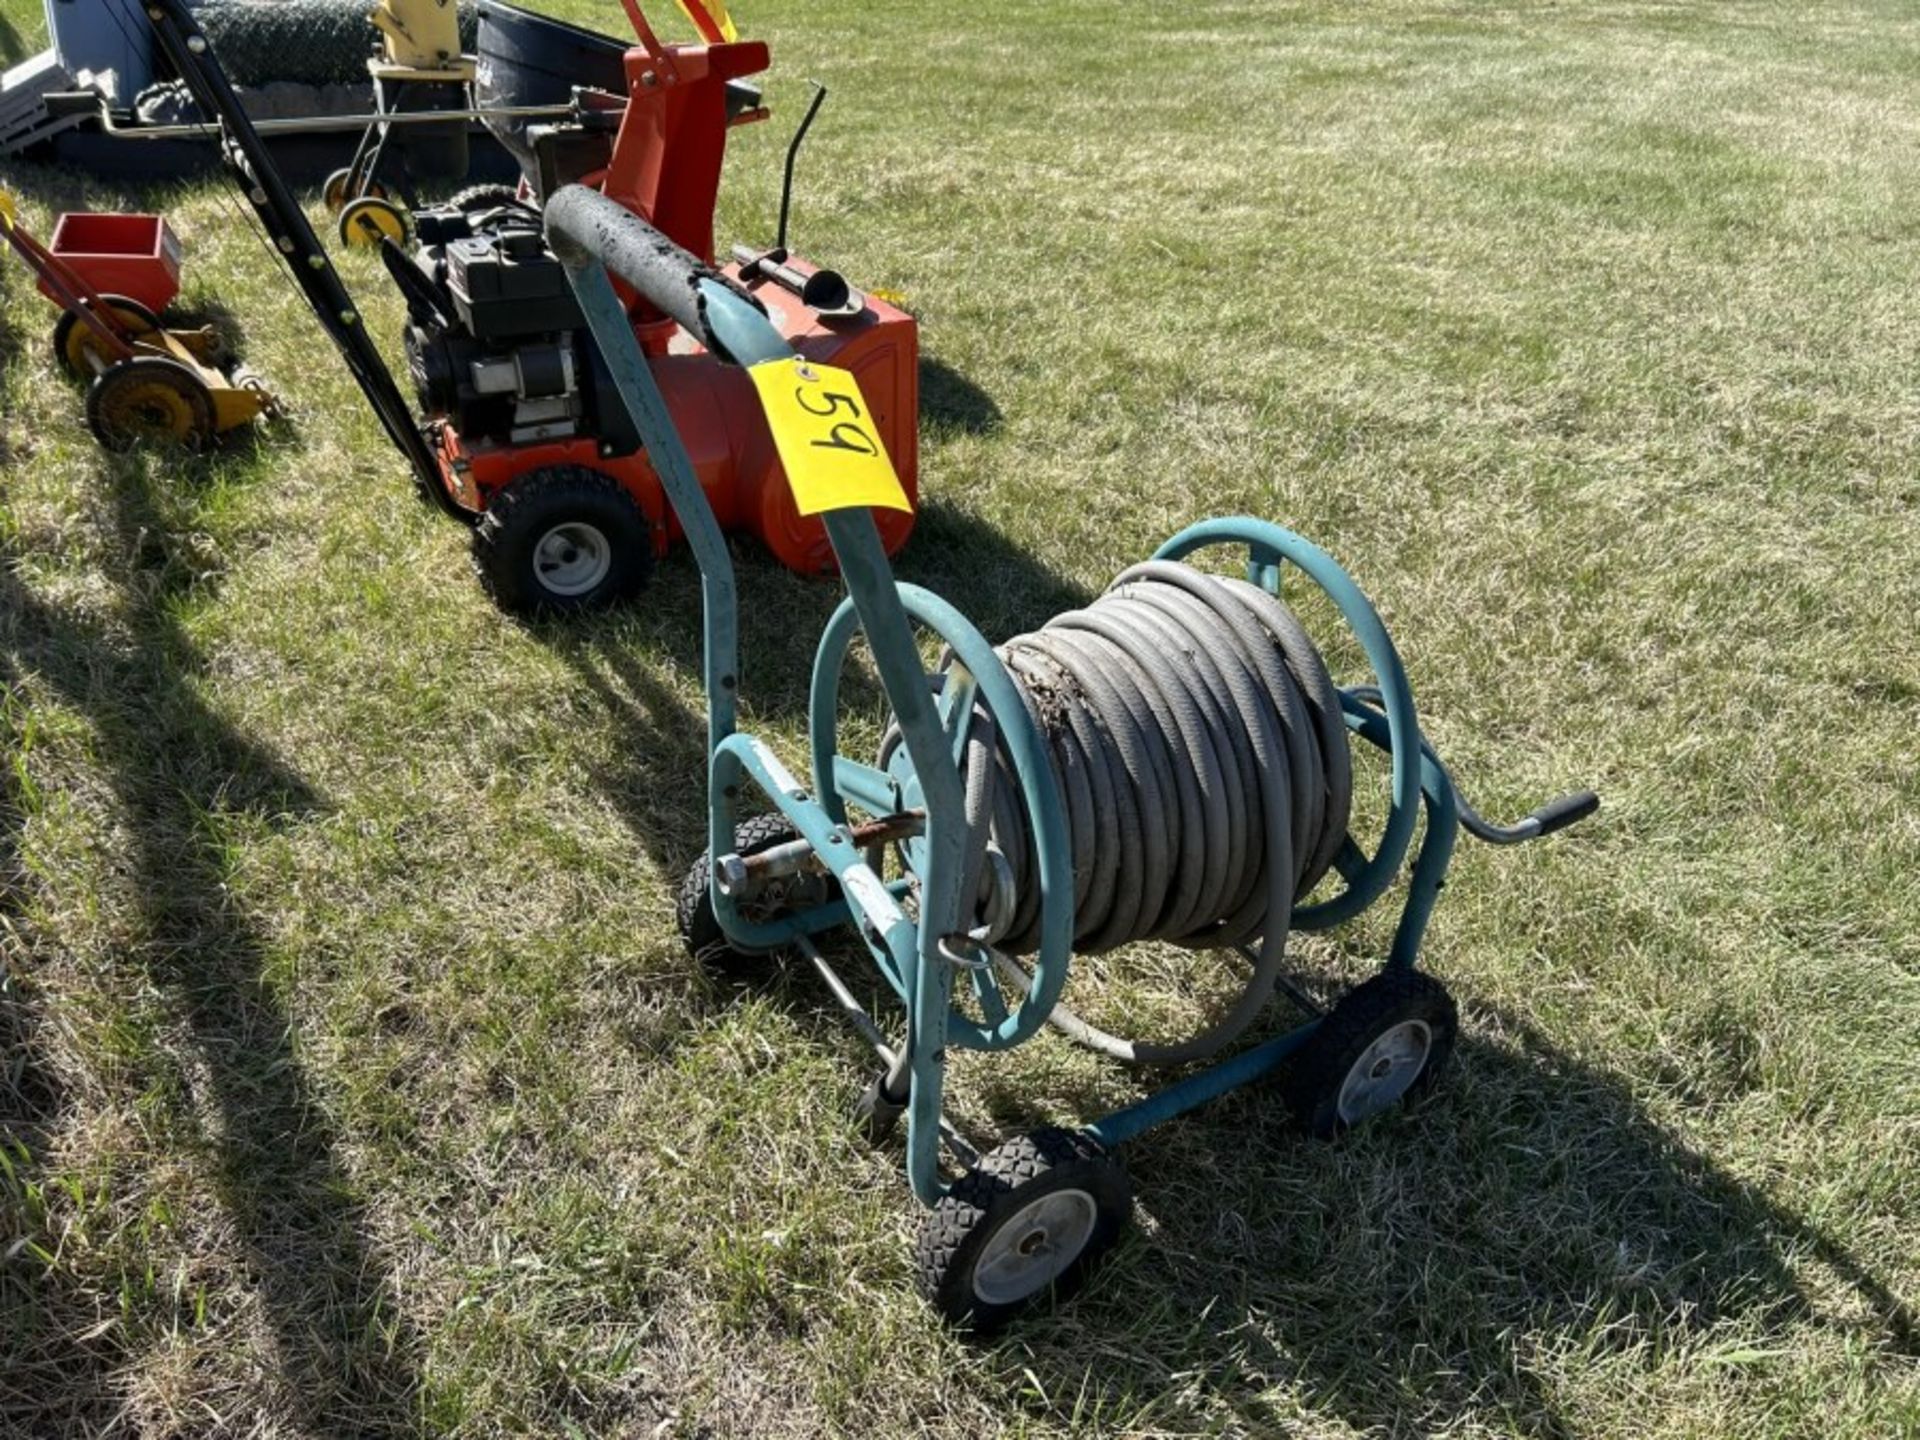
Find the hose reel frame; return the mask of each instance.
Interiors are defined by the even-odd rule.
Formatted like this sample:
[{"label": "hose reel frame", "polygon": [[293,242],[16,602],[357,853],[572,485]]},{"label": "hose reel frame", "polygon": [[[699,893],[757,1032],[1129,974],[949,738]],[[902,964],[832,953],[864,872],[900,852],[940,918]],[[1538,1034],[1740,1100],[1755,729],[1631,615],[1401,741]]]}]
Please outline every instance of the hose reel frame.
[{"label": "hose reel frame", "polygon": [[[1406,855],[1422,810],[1427,820],[1384,971],[1328,1009],[1288,986],[1309,1019],[1294,1029],[1239,1050],[1072,1132],[1044,1127],[981,1154],[948,1124],[943,1109],[947,1047],[1004,1050],[1029,1038],[1055,1009],[1070,966],[1074,880],[1065,806],[1037,724],[992,647],[958,611],[930,592],[895,581],[870,511],[828,510],[823,519],[849,593],[822,633],[810,684],[811,790],[759,738],[738,729],[738,590],[726,542],[608,274],[614,270],[660,308],[692,304],[716,352],[742,365],[792,359],[794,351],[760,313],[723,285],[697,278],[688,294],[665,287],[639,258],[672,244],[632,213],[592,191],[566,186],[546,205],[546,231],[682,526],[702,576],[708,739],[708,849],[691,872],[728,944],[747,950],[791,946],[806,956],[886,1067],[861,1103],[876,1139],[907,1119],[906,1167],[915,1196],[929,1208],[916,1251],[921,1289],[949,1320],[989,1329],[1044,1293],[1066,1294],[1125,1226],[1129,1189],[1113,1149],[1160,1123],[1278,1073],[1288,1108],[1305,1125],[1325,1080],[1351,1079],[1349,1051],[1365,1060],[1376,1030],[1416,1013],[1442,1056],[1455,1026],[1453,1003],[1434,979],[1413,971],[1419,943],[1462,825],[1491,844],[1517,843],[1562,829],[1598,807],[1592,793],[1563,797],[1511,827],[1488,824],[1460,800],[1444,767],[1420,735],[1411,689],[1384,625],[1357,586],[1323,550],[1277,525],[1254,519],[1211,520],[1179,532],[1154,557],[1170,563],[1215,544],[1245,546],[1252,581],[1276,596],[1283,565],[1290,562],[1323,589],[1358,637],[1378,682],[1337,691],[1346,728],[1391,755],[1390,811],[1378,849],[1368,858],[1347,840],[1334,863],[1346,887],[1327,900],[1293,910],[1296,928],[1324,928],[1358,913],[1383,895]],[[965,961],[969,824],[961,747],[972,740],[975,696],[986,700],[1013,760],[1039,858],[1041,923],[1032,994],[1012,1011],[977,1023],[952,1006],[952,981]],[[886,770],[838,754],[839,686],[854,635],[864,634],[911,763]],[[839,898],[775,920],[749,919],[728,887],[761,864],[810,864],[838,882]],[[896,1048],[829,963],[813,938],[849,921],[906,1011],[905,1041]],[[1019,1248],[1061,1246],[1032,1291],[1010,1297],[976,1282],[1011,1238]],[[775,861],[739,852],[734,837],[750,791],[758,791],[794,837]],[[862,835],[906,837],[919,872],[889,881],[867,860]],[[917,621],[947,644],[960,663],[936,700],[912,628]],[[1057,1228],[1047,1217],[1090,1206],[1093,1222]],[[857,834],[848,821],[849,802],[877,817]],[[964,1168],[957,1180],[941,1170],[943,1143]]]}]

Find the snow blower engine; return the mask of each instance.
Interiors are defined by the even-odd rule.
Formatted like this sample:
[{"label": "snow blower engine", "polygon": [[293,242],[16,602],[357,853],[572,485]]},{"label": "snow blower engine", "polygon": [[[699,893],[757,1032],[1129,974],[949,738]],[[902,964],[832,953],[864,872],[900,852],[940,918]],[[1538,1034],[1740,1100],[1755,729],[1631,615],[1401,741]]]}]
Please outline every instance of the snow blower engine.
[{"label": "snow blower engine", "polygon": [[[626,3],[640,43],[619,57],[626,98],[578,88],[572,117],[548,126],[488,122],[523,164],[520,187],[477,186],[415,216],[412,253],[387,243],[381,253],[407,301],[406,353],[436,469],[431,482],[474,524],[474,560],[483,585],[500,606],[512,612],[587,609],[631,595],[679,534],[679,525],[540,223],[544,197],[569,182],[596,188],[707,264],[708,273],[754,304],[802,356],[851,371],[896,469],[913,494],[917,455],[917,337],[914,319],[886,302],[856,293],[837,274],[789,257],[784,246],[795,155],[824,93],[819,91],[789,149],[777,244],[766,253],[739,247],[724,270],[714,267],[713,216],[728,129],[767,117],[758,90],[743,79],[768,66],[767,46],[709,34],[702,45],[662,45],[633,0]],[[804,573],[831,571],[834,555],[819,519],[799,515],[750,382],[633,290],[621,293],[641,347],[724,527],[757,535],[786,566]],[[510,23],[563,34],[573,45],[614,43],[516,10]],[[890,552],[905,541],[913,515],[889,517],[884,538]],[[498,78],[482,57],[481,103]]]}]

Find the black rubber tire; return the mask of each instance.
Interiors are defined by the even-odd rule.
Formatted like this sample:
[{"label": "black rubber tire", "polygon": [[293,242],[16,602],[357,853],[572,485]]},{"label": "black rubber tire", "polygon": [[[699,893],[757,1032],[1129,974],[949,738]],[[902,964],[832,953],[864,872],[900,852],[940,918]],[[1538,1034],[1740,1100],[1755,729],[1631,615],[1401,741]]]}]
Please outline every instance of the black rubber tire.
[{"label": "black rubber tire", "polygon": [[[56,363],[68,374],[91,382],[93,375],[76,367],[70,352],[75,330],[83,323],[74,311],[62,310],[53,331],[52,346]],[[147,332],[158,331],[162,326],[161,320],[149,307],[129,297],[103,293],[100,299],[110,309],[132,317]]]},{"label": "black rubber tire", "polygon": [[[676,922],[683,942],[695,963],[732,973],[754,967],[765,955],[736,948],[724,933],[712,904],[710,859],[702,853],[684,875],[676,893]],[[752,855],[798,838],[798,833],[782,814],[770,813],[748,818],[736,826],[734,836],[735,854]],[[812,894],[805,901],[809,905],[825,903],[839,894],[838,882],[829,877],[811,877]],[[766,907],[766,914],[777,914],[782,906],[779,898]]]},{"label": "black rubber tire", "polygon": [[449,208],[469,213],[509,206],[515,206],[532,214],[538,208],[520,199],[516,187],[503,184],[477,184],[458,191],[442,203],[441,208]]},{"label": "black rubber tire", "polygon": [[1374,1041],[1396,1026],[1409,1021],[1424,1021],[1430,1029],[1429,1046],[1421,1068],[1400,1100],[1410,1106],[1430,1091],[1445,1068],[1455,1045],[1458,1028],[1457,1006],[1443,985],[1431,976],[1415,970],[1391,970],[1375,976],[1344,995],[1285,1068],[1278,1082],[1281,1096],[1296,1126],[1315,1136],[1331,1140],[1349,1128],[1339,1113],[1339,1097],[1351,1070]]},{"label": "black rubber tire", "polygon": [[980,1335],[1000,1328],[1039,1298],[1040,1291],[1012,1302],[994,1303],[982,1298],[975,1289],[975,1266],[995,1233],[1036,1200],[1051,1192],[1077,1188],[1095,1202],[1095,1223],[1080,1250],[1067,1267],[1043,1289],[1058,1302],[1080,1289],[1123,1232],[1131,1214],[1131,1187],[1123,1166],[1115,1157],[1086,1136],[1052,1127],[1010,1139],[984,1156],[947,1193],[923,1220],[916,1246],[916,1279],[923,1296],[949,1323]]},{"label": "black rubber tire", "polygon": [[[603,608],[632,597],[644,586],[653,565],[652,534],[646,515],[632,495],[612,477],[582,466],[557,466],[527,472],[495,495],[472,532],[472,559],[483,588],[499,608],[511,614],[564,613]],[[570,522],[590,526],[607,538],[611,561],[604,577],[588,591],[574,594],[558,593],[544,586],[534,561],[539,540],[556,527]]]},{"label": "black rubber tire", "polygon": [[[214,402],[205,385],[189,368],[171,359],[142,355],[112,366],[95,379],[86,396],[85,411],[88,425],[103,448],[120,453],[147,444],[174,444],[193,451],[203,448],[214,438]],[[130,393],[155,386],[167,391],[177,400],[178,427],[164,432],[144,423],[130,423],[127,413],[116,409],[128,403]]]}]

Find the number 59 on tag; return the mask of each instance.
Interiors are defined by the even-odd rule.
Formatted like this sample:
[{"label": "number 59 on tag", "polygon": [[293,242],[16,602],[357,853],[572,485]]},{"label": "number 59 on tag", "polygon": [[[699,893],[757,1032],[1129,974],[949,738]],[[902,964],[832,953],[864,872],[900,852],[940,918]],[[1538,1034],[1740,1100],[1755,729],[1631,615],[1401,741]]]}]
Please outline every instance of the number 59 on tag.
[{"label": "number 59 on tag", "polygon": [[763,362],[750,370],[800,514],[809,515],[835,509],[876,507],[912,511],[912,506],[892,466],[853,374],[845,370],[795,358]]}]

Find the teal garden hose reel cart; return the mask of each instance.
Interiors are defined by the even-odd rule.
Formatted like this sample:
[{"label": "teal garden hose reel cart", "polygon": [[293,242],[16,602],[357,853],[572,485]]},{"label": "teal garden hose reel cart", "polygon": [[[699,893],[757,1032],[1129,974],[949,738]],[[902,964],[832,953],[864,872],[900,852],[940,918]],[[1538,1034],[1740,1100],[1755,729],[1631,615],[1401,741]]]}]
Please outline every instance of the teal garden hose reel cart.
[{"label": "teal garden hose reel cart", "polygon": [[[1380,619],[1347,574],[1319,548],[1270,522],[1216,518],[1181,532],[1092,603],[996,649],[953,607],[929,591],[894,580],[867,508],[828,509],[824,516],[848,594],[819,640],[810,693],[810,772],[804,780],[737,723],[737,591],[728,551],[608,272],[760,381],[814,378],[750,297],[599,193],[572,186],[550,200],[546,228],[686,534],[702,575],[709,742],[709,847],[679,893],[680,928],[697,954],[800,950],[881,1057],[861,1108],[876,1137],[904,1117],[910,1185],[927,1210],[917,1246],[918,1281],[937,1310],[962,1326],[991,1329],[1037,1298],[1072,1290],[1123,1231],[1131,1202],[1116,1148],[1156,1124],[1266,1077],[1305,1130],[1332,1136],[1429,1086],[1451,1049],[1456,1012],[1444,988],[1414,965],[1459,829],[1499,845],[1545,836],[1594,810],[1591,792],[1565,797],[1510,828],[1487,824],[1466,805],[1420,732],[1407,678]],[[1077,1130],[1041,1129],[980,1154],[943,1120],[945,1061],[953,1047],[992,1052],[1018,1046],[1047,1025],[1126,1062],[1182,1067],[1172,1085]],[[1149,939],[1240,953],[1249,975],[1238,997],[1186,1042],[1150,1045],[1101,1030],[1060,1003],[1071,956]],[[1287,933],[1348,921],[1386,893],[1413,848],[1403,910],[1383,968],[1324,1010],[1279,973]],[[1341,690],[1278,592],[1296,574],[1323,590],[1365,650],[1374,683]],[[843,668],[862,634],[893,718],[875,760],[842,754],[837,736]],[[857,936],[905,1010],[904,1040],[894,1044],[824,957],[815,939],[845,926]],[[1391,805],[1375,852],[1366,855],[1347,833],[1354,734],[1389,757]],[[1279,989],[1308,1015],[1295,1030],[1227,1054]],[[1224,579],[1181,562],[1219,545],[1245,553],[1248,579]],[[858,393],[801,403],[860,436]],[[930,676],[916,635],[932,632],[945,656]],[[1330,874],[1331,898],[1296,905]]]}]

